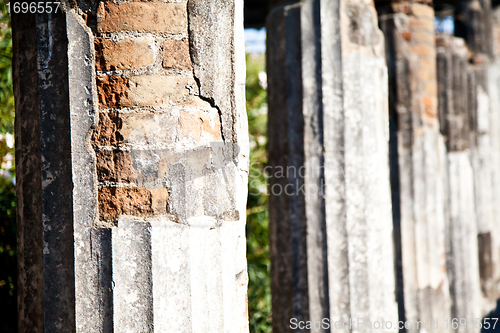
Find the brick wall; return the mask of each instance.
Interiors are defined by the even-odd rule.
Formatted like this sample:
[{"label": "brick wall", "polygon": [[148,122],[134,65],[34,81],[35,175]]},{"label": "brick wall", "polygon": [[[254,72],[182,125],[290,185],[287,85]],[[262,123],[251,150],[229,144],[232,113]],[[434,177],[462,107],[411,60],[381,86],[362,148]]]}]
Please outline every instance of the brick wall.
[{"label": "brick wall", "polygon": [[155,215],[173,213],[168,209],[169,187],[167,174],[181,156],[175,150],[182,146],[181,150],[201,150],[210,156],[211,150],[199,148],[211,142],[222,142],[220,117],[217,111],[199,96],[199,88],[193,76],[188,37],[187,1],[173,2],[127,2],[119,5],[112,2],[101,2],[98,7],[95,44],[96,60],[96,81],[100,111],[98,125],[92,137],[92,143],[97,159],[98,195],[100,222],[106,225],[114,225],[119,214],[141,217],[151,217]]},{"label": "brick wall", "polygon": [[412,102],[414,109],[419,111],[422,120],[435,127],[437,118],[437,93],[436,70],[436,58],[434,28],[434,9],[430,6],[419,3],[400,2],[392,4],[394,12],[408,15],[399,28],[400,38],[399,46],[408,56],[408,62],[410,63],[409,82],[411,86],[412,96],[415,96]]}]

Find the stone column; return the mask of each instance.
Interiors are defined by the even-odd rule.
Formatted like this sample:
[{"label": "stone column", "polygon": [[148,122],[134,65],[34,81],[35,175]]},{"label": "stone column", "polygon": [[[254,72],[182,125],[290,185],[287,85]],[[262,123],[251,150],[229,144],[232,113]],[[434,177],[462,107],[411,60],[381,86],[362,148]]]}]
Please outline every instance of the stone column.
[{"label": "stone column", "polygon": [[[394,224],[397,248],[396,263],[398,281],[398,300],[400,320],[428,322],[428,318],[439,319],[440,324],[450,316],[450,300],[448,282],[445,268],[445,179],[446,171],[444,142],[439,130],[437,107],[436,54],[434,31],[434,10],[429,3],[403,2],[381,3],[378,7],[380,23],[386,39],[386,54],[389,73],[389,90],[391,133],[391,176]],[[411,327],[407,332],[417,332],[417,328]]]},{"label": "stone column", "polygon": [[493,30],[492,23],[493,13],[491,4],[491,0],[460,0],[456,2],[455,13],[455,35],[464,39],[465,40],[470,51],[476,56],[481,56],[492,57],[494,52],[492,40],[493,36]]},{"label": "stone column", "polygon": [[[447,154],[447,216],[446,231],[447,263],[446,267],[450,281],[450,288],[452,303],[451,318],[478,318],[485,313],[481,311],[481,299],[479,275],[479,263],[477,253],[478,244],[474,192],[474,174],[471,163],[470,154],[470,125],[468,95],[469,90],[468,81],[468,50],[463,39],[444,34],[439,34],[436,39],[437,49],[438,87],[439,95],[439,116],[441,131],[446,140]],[[469,332],[477,332],[476,329]]]},{"label": "stone column", "polygon": [[500,239],[498,234],[500,225],[500,155],[500,113],[497,95],[499,91],[498,85],[499,73],[498,64],[493,64],[493,38],[491,1],[487,0],[459,1],[456,10],[456,35],[464,38],[471,53],[469,70],[469,105],[471,152],[471,157],[474,175],[477,224],[481,286],[484,301],[481,308],[484,314],[495,307],[500,291],[496,285],[500,279]]},{"label": "stone column", "polygon": [[246,301],[245,217],[248,164],[248,142],[244,95],[243,1],[190,0],[159,2],[75,2],[75,7],[61,7],[56,14],[13,14],[14,76],[16,107],[16,151],[19,245],[19,332],[248,332]]},{"label": "stone column", "polygon": [[387,71],[384,58],[383,37],[378,27],[375,9],[371,1],[315,0],[278,8],[272,12],[268,21],[269,145],[271,269],[271,283],[273,302],[273,332],[291,332],[295,321],[313,321],[309,329],[298,329],[299,332],[328,332],[327,326],[317,324],[328,317],[331,331],[348,332],[352,329],[370,332],[375,329],[370,323],[385,321],[395,325],[397,318],[396,304],[388,155],[388,139]]}]

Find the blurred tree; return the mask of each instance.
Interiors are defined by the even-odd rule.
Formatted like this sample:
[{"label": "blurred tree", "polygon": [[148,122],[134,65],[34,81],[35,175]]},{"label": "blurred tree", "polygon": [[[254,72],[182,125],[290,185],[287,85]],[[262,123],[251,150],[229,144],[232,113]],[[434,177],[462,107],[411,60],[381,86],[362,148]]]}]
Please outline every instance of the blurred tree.
[{"label": "blurred tree", "polygon": [[15,220],[16,214],[14,154],[14,100],[12,86],[12,37],[9,17],[6,10],[6,6],[2,4],[0,22],[0,332],[8,333],[17,332],[17,269],[16,246],[16,227]]},{"label": "blurred tree", "polygon": [[267,80],[265,72],[265,54],[247,54],[246,104],[249,123],[250,145],[250,157],[249,192],[247,208],[247,254],[249,279],[248,298],[250,333],[271,333],[271,298],[269,272],[270,264],[269,253],[268,212],[267,179],[263,172],[267,159],[266,147],[267,141]]}]

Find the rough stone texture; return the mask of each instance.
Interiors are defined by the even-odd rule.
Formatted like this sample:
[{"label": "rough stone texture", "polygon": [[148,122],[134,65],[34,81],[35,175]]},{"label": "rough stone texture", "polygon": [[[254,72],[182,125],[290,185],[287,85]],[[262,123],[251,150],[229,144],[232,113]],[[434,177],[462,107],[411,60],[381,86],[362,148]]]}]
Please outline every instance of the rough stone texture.
[{"label": "rough stone texture", "polygon": [[[447,240],[447,262],[450,281],[450,289],[453,302],[451,315],[455,318],[474,318],[483,316],[479,274],[477,231],[477,226],[470,222],[475,221],[474,198],[474,177],[468,152],[448,152],[448,183],[449,221],[446,228]],[[479,332],[475,329],[462,329],[461,332]]]},{"label": "rough stone texture", "polygon": [[[489,118],[491,158],[490,158],[492,169],[492,181],[493,213],[492,228],[490,232],[491,248],[491,263],[492,277],[485,279],[488,281],[490,292],[488,292],[491,300],[500,297],[498,294],[500,290],[497,286],[500,279],[500,206],[498,203],[500,196],[500,174],[496,166],[500,165],[500,73],[500,62],[497,57],[494,62],[487,68],[488,90],[488,94],[490,98],[490,120]],[[485,248],[485,253],[488,253],[487,248]]]},{"label": "rough stone texture", "polygon": [[496,7],[493,11],[492,19],[493,19],[492,29],[493,29],[492,35],[493,41],[493,53],[495,58],[498,58],[500,55],[500,8]]},{"label": "rough stone texture", "polygon": [[151,46],[153,42],[153,38],[142,38],[126,39],[115,42],[109,39],[103,38],[96,38],[96,58],[100,60],[96,65],[96,69],[100,71],[120,70],[133,69],[137,67],[144,67],[153,64],[154,60],[154,52]]},{"label": "rough stone texture", "polygon": [[[499,219],[494,214],[494,206],[497,205],[492,193],[497,190],[493,187],[493,177],[497,172],[492,164],[492,146],[490,126],[492,125],[491,120],[491,115],[490,98],[488,94],[488,89],[487,75],[488,67],[483,65],[471,65],[468,71],[469,97],[469,115],[471,122],[471,160],[473,169],[474,181],[474,187],[477,228],[478,237],[487,234],[495,235],[493,229]],[[495,282],[485,276],[481,276],[481,287],[485,298],[481,308],[483,312],[487,312],[495,307],[495,301],[498,297],[498,291]],[[482,264],[489,262],[485,258],[492,258],[493,252],[479,252],[479,263]],[[483,246],[479,249],[487,250],[492,248]],[[480,267],[480,272],[483,272],[488,268],[484,267]],[[498,266],[498,259],[493,264]],[[498,235],[494,241],[498,242]]]},{"label": "rough stone texture", "polygon": [[187,41],[181,40],[166,40],[163,45],[163,66],[167,68],[184,69],[188,70],[192,68],[189,50],[189,45]]},{"label": "rough stone texture", "polygon": [[29,332],[40,333],[44,332],[44,319],[43,314],[44,308],[43,253],[42,194],[41,159],[39,111],[37,60],[37,54],[31,51],[36,48],[37,36],[34,30],[36,24],[35,15],[12,15],[14,57],[13,58],[13,73],[16,114],[15,130],[16,140],[16,162],[17,220],[18,240],[17,244],[18,256],[18,324],[19,332]]},{"label": "rough stone texture", "polygon": [[186,3],[144,2],[125,2],[119,5],[111,1],[100,2],[97,13],[97,31],[101,33],[106,32],[134,31],[145,32],[163,32],[173,34],[178,34],[185,33],[187,28],[187,18]]},{"label": "rough stone texture", "polygon": [[[105,220],[115,220],[120,215],[132,215],[140,217],[152,217],[154,213],[153,208],[153,196],[152,191],[144,188],[126,187],[105,187],[100,189],[98,198],[100,207],[100,217]],[[163,197],[165,201],[162,207],[166,207],[168,196],[168,191],[163,189],[164,194]]]},{"label": "rough stone texture", "polygon": [[[497,187],[500,183],[500,170],[495,166],[500,165],[500,138],[498,133],[500,126],[500,119],[498,107],[498,65],[493,60],[494,51],[493,34],[493,13],[490,0],[464,1],[458,3],[456,13],[458,18],[456,34],[464,38],[466,44],[471,52],[470,59],[471,64],[468,69],[468,98],[471,135],[471,156],[474,178],[478,241],[490,240],[492,244],[480,244],[479,257],[483,301],[481,305],[482,312],[486,313],[495,307],[496,301],[500,296],[500,290],[497,285],[500,280],[500,234],[498,233],[500,222],[498,207],[499,192]],[[482,274],[489,271],[495,272],[491,277]]]},{"label": "rough stone texture", "polygon": [[[447,149],[447,208],[446,238],[447,254],[447,270],[450,282],[450,289],[452,301],[451,315],[455,318],[465,318],[484,315],[485,311],[481,310],[479,276],[480,263],[476,255],[478,246],[476,218],[476,203],[474,199],[474,175],[470,158],[470,137],[468,91],[469,93],[468,68],[468,51],[463,39],[440,33],[436,38],[437,51],[439,97],[439,117],[441,128],[441,132],[445,137]],[[483,260],[483,271],[491,261]],[[481,242],[483,250],[487,250],[487,242]],[[486,241],[489,237],[479,237]]]},{"label": "rough stone texture", "polygon": [[[350,318],[397,321],[397,309],[394,296],[395,291],[388,159],[387,84],[387,71],[384,60],[383,37],[377,26],[376,13],[372,2],[338,1],[321,0],[281,7],[272,12],[267,25],[268,35],[269,121],[269,151],[271,171],[283,167],[293,171],[281,177],[271,175],[270,186],[271,287],[273,296],[273,332],[291,332],[290,319],[318,321],[324,318],[349,322]],[[305,168],[305,176],[298,173]],[[346,333],[350,329],[338,330]]]},{"label": "rough stone texture", "polygon": [[[93,3],[80,1],[81,10],[90,12],[84,19],[73,10],[28,21],[22,16],[14,16],[18,175],[20,266],[20,332],[248,332],[246,301],[247,280],[245,228],[248,164],[248,142],[244,94],[243,1],[233,1],[229,7],[224,1],[189,1],[189,11],[186,3],[129,2],[118,5],[111,2],[100,3],[95,13],[91,13]],[[161,48],[169,40],[184,41],[171,69],[162,67],[165,54]],[[97,12],[97,26],[91,23]],[[212,86],[211,92],[200,88]],[[192,57],[194,73],[189,66]]]},{"label": "rough stone texture", "polygon": [[456,3],[455,10],[456,21],[455,26],[455,35],[464,38],[470,50],[476,55],[481,55],[487,58],[493,56],[493,48],[492,37],[493,39],[492,18],[493,12],[491,7],[491,0],[461,0]]},{"label": "rough stone texture", "polygon": [[[136,144],[134,135],[138,134],[136,130],[145,127],[154,132],[148,133],[157,140],[159,135],[164,140],[171,144],[185,137],[192,136],[196,141],[200,141],[201,138],[213,141],[222,141],[222,133],[219,114],[215,109],[201,109],[193,111],[186,109],[175,114],[156,112],[131,113],[114,111],[108,112],[100,112],[100,120],[99,125],[93,135],[93,142],[100,146],[110,146],[124,144]],[[180,131],[162,131],[162,127],[169,128],[167,127],[178,126]]]},{"label": "rough stone texture", "polygon": [[463,40],[459,38],[454,38],[446,34],[440,34],[436,36],[437,52],[437,74],[439,90],[439,107],[438,109],[441,132],[446,140],[447,151],[451,152],[468,150],[470,146],[470,130],[468,108],[468,80],[467,76],[468,60],[467,49]]},{"label": "rough stone texture", "polygon": [[148,75],[120,76],[114,75],[112,76],[100,76],[97,80],[97,86],[100,105],[103,108],[110,108],[134,106],[153,106],[182,104],[185,106],[193,106],[204,107],[209,105],[194,93],[197,86],[195,80],[189,77],[175,76],[164,76]]},{"label": "rough stone texture", "polygon": [[[396,248],[396,260],[399,314],[400,320],[425,321],[429,318],[438,318],[440,323],[450,316],[451,304],[448,279],[445,267],[446,250],[445,241],[446,157],[443,138],[439,132],[440,126],[438,119],[436,64],[436,54],[433,23],[434,17],[433,9],[429,5],[410,2],[397,2],[390,4],[380,4],[378,11],[386,40],[386,56],[389,69],[389,90],[391,133],[391,178]],[[416,328],[409,328],[408,332],[416,332]]]}]

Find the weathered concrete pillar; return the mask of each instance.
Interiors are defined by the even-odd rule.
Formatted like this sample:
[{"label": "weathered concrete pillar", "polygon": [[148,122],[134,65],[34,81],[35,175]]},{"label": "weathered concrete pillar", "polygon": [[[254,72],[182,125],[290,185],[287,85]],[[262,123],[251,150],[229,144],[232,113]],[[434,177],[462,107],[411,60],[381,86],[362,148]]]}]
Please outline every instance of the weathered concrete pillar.
[{"label": "weathered concrete pillar", "polygon": [[[371,1],[317,0],[278,8],[270,15],[268,23],[269,133],[271,270],[273,305],[273,332],[291,332],[295,321],[312,321],[311,332],[331,331],[317,324],[324,318],[329,318],[332,331],[350,332],[350,320],[390,321],[395,324],[397,320],[388,157],[388,138],[387,71],[384,59],[383,36],[378,28],[375,9]],[[357,329],[369,332],[376,329],[364,321]],[[393,325],[388,331],[398,331]],[[297,329],[302,333],[310,329]]]},{"label": "weathered concrete pillar", "polygon": [[[389,90],[391,133],[391,175],[394,225],[396,241],[396,264],[398,280],[398,300],[400,320],[427,322],[429,318],[439,319],[439,323],[450,317],[450,300],[448,282],[445,268],[445,180],[446,170],[444,141],[439,132],[439,123],[437,109],[436,55],[434,32],[434,9],[427,3],[403,2],[381,3],[378,7],[380,24],[386,39],[386,54],[389,73]],[[406,331],[417,332],[416,326]],[[439,328],[444,330],[444,325]]]},{"label": "weathered concrete pillar", "polygon": [[248,330],[246,307],[245,213],[248,165],[248,144],[244,94],[243,1],[190,0],[158,2],[78,2],[78,7],[63,9],[51,14],[13,14],[14,72],[16,107],[16,150],[19,244],[19,332],[244,332]]},{"label": "weathered concrete pillar", "polygon": [[[437,56],[439,103],[439,116],[441,132],[445,138],[447,151],[447,214],[446,233],[447,261],[446,266],[450,283],[450,290],[452,302],[451,318],[478,318],[485,313],[481,313],[481,297],[479,275],[479,264],[477,252],[478,245],[474,191],[474,176],[470,156],[470,124],[468,95],[469,91],[468,72],[469,63],[468,50],[463,39],[444,34],[439,34],[436,39],[437,47]],[[473,329],[462,331],[478,332]]]},{"label": "weathered concrete pillar", "polygon": [[498,104],[494,104],[492,98],[496,98],[499,91],[498,84],[498,65],[492,64],[493,50],[493,38],[491,1],[487,0],[459,1],[456,11],[457,20],[456,27],[456,35],[464,38],[468,47],[471,52],[470,59],[471,64],[468,69],[470,133],[471,147],[471,158],[474,175],[476,213],[477,217],[478,249],[482,294],[484,298],[481,309],[484,315],[496,306],[496,299],[500,296],[497,284],[500,279],[500,228],[500,191],[498,187],[500,183],[500,136],[498,132],[500,128]]}]

